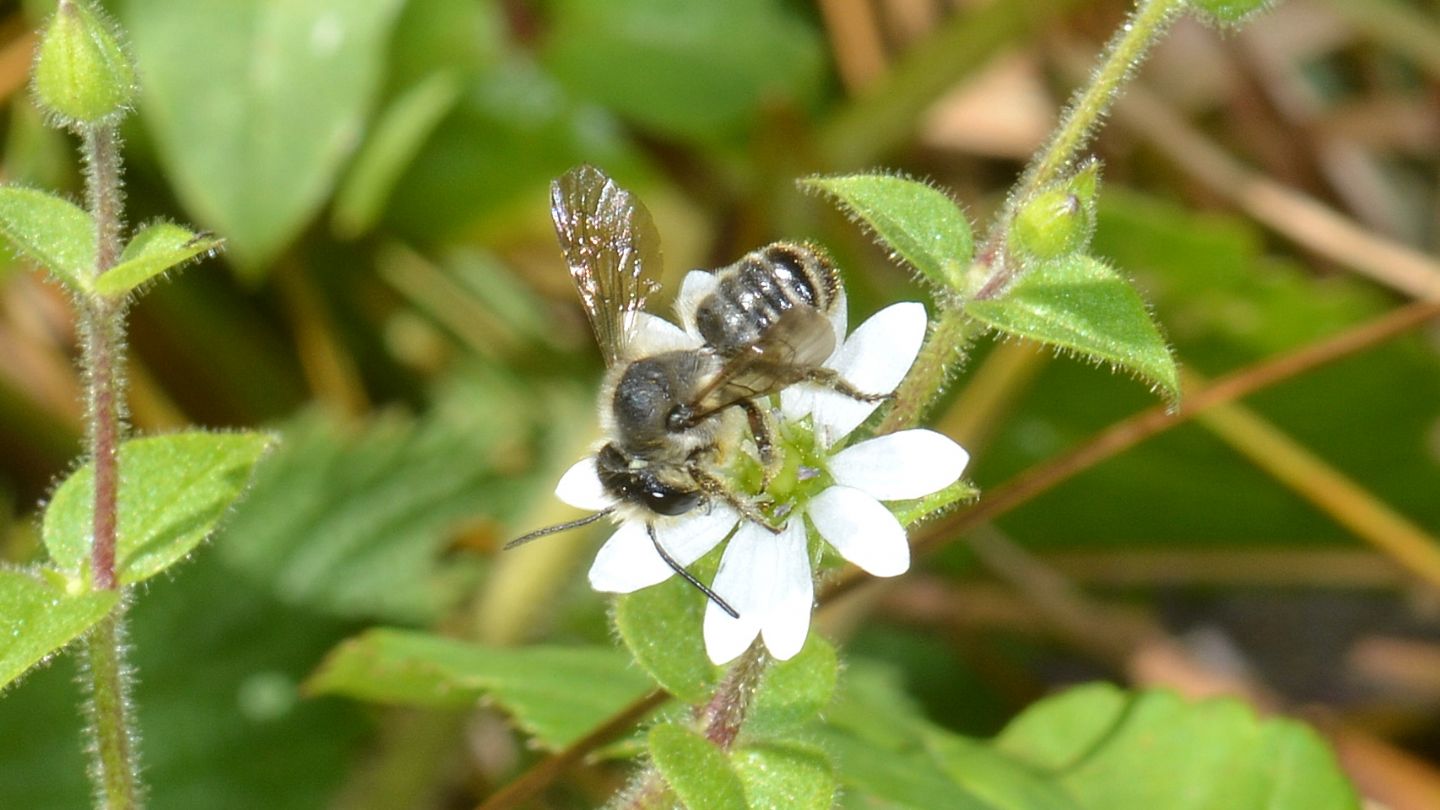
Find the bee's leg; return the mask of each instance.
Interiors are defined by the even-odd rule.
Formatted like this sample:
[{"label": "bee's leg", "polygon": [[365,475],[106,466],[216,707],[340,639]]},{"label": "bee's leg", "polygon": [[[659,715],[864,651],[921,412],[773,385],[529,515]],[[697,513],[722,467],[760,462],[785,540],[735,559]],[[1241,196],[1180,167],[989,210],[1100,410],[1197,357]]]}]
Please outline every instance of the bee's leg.
[{"label": "bee's leg", "polygon": [[657,552],[665,563],[688,583],[698,589],[711,601],[733,618],[738,619],[740,614],[715,592],[701,582],[677,561],[669,555],[660,542],[652,524],[646,523],[647,532]]},{"label": "bee's leg", "polygon": [[745,399],[737,403],[745,412],[755,443],[762,469],[762,491],[766,489],[778,471],[777,457],[774,451],[773,433],[769,419],[764,409],[753,400]]},{"label": "bee's leg", "polygon": [[708,496],[719,498],[737,510],[743,518],[759,525],[774,534],[778,534],[784,527],[772,524],[759,510],[755,504],[732,490],[727,484],[700,468],[698,464],[691,463],[688,472]]},{"label": "bee's leg", "polygon": [[864,402],[883,402],[893,397],[893,393],[878,394],[863,392],[856,388],[833,369],[822,367],[806,369],[804,381],[823,386],[850,398]]}]

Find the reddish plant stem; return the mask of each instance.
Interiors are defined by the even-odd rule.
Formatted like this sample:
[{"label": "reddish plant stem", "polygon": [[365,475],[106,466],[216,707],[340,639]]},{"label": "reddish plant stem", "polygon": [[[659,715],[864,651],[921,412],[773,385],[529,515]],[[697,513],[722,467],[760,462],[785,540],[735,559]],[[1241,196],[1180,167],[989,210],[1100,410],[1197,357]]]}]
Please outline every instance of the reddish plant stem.
[{"label": "reddish plant stem", "polygon": [[728,750],[738,735],[746,716],[759,681],[769,662],[762,644],[757,639],[730,668],[708,703],[697,711],[697,719],[703,728],[706,738],[723,750]]},{"label": "reddish plant stem", "polygon": [[86,332],[88,375],[89,448],[95,471],[91,564],[94,587],[99,590],[116,589],[116,552],[118,509],[118,454],[120,439],[120,417],[118,405],[117,368],[119,347],[117,323],[122,316],[117,307],[101,301],[93,301],[88,306]]},{"label": "reddish plant stem", "polygon": [[[88,435],[90,456],[95,467],[91,560],[92,580],[96,589],[111,590],[117,587],[116,554],[118,511],[118,455],[121,438],[121,388],[120,363],[123,304],[96,293],[81,307],[87,377]],[[95,225],[96,279],[116,264],[120,251],[123,197],[121,190],[118,142],[114,127],[94,127],[83,130],[83,152],[85,157],[87,202]]]}]

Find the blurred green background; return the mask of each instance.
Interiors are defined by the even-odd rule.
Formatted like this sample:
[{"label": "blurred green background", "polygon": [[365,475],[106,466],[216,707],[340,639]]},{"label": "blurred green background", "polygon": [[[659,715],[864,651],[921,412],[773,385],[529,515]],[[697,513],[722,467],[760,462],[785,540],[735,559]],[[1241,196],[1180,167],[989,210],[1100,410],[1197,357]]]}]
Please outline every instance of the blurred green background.
[{"label": "blurred green background", "polygon": [[[772,238],[817,240],[837,256],[851,294],[851,319],[924,291],[825,203],[795,190],[798,176],[881,168],[927,178],[953,195],[983,228],[1127,4],[1116,0],[729,0],[284,0],[129,0],[107,4],[127,31],[144,80],[139,110],[125,125],[129,221],[187,221],[227,239],[225,254],[164,280],[131,312],[130,417],[135,432],[262,424],[284,438],[219,536],[171,575],[137,593],[131,624],[145,770],[155,808],[469,806],[533,755],[493,717],[436,722],[300,692],[300,683],[335,642],[371,624],[438,628],[505,643],[607,640],[606,603],[580,576],[598,535],[559,545],[541,574],[498,557],[505,539],[565,513],[549,499],[551,482],[593,440],[598,359],[548,221],[548,181],[579,161],[603,166],[652,208],[665,244],[667,291],[689,267],[722,265]],[[1234,33],[1182,21],[1140,75],[1136,91],[1094,145],[1106,168],[1095,247],[1143,287],[1187,371],[1212,378],[1358,325],[1421,294],[1344,257],[1383,244],[1439,278],[1440,1],[1294,0]],[[1190,423],[1077,476],[983,529],[983,537],[1029,550],[1031,563],[1092,601],[1159,626],[1210,668],[1268,688],[1287,706],[1315,706],[1408,757],[1431,791],[1440,783],[1440,598],[1426,583],[1207,427]],[[851,655],[889,665],[940,722],[984,735],[1055,685],[1092,677],[1141,678],[1102,646],[1057,630],[1029,590],[955,541],[842,628]],[[1440,526],[1440,341],[1434,325],[1266,390],[1245,404],[1435,544]],[[6,254],[0,279],[0,560],[21,565],[41,554],[34,517],[51,484],[75,464],[82,427],[71,310],[63,292]],[[973,450],[970,478],[984,491],[1156,400],[1137,382],[1015,344],[981,343],[934,422]],[[86,795],[72,664],[64,656],[0,698],[0,796],[12,807],[83,807]],[[5,182],[79,191],[72,142],[42,122],[24,91],[34,28],[49,9],[39,1],[0,5],[1,168]],[[1325,205],[1353,230],[1317,229],[1234,177]],[[382,768],[416,740],[441,740],[408,782]],[[624,778],[619,769],[567,788],[582,807]]]}]

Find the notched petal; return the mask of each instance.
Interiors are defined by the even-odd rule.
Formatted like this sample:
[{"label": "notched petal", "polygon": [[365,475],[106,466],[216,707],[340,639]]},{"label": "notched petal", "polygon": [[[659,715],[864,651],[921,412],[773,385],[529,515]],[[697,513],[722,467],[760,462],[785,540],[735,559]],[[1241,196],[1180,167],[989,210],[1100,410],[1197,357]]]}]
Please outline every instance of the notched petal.
[{"label": "notched petal", "polygon": [[829,459],[830,471],[837,483],[861,490],[879,500],[897,500],[923,497],[954,483],[964,471],[969,459],[968,453],[950,438],[932,430],[917,429],[902,431],[873,438],[844,449]]},{"label": "notched petal", "polygon": [[798,518],[791,520],[784,531],[772,539],[776,551],[774,583],[767,614],[762,618],[761,635],[771,656],[778,660],[787,660],[797,654],[803,646],[809,631],[813,604],[813,578],[808,551],[804,521]]}]

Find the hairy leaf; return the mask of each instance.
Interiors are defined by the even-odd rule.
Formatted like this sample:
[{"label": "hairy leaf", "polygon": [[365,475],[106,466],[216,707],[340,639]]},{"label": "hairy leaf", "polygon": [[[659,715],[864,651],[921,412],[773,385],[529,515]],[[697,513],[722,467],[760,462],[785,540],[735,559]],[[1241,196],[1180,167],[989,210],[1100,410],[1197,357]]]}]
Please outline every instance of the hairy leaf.
[{"label": "hairy leaf", "polygon": [[997,299],[967,301],[964,308],[971,317],[1003,333],[1027,338],[1126,370],[1161,390],[1174,403],[1180,396],[1179,372],[1165,340],[1136,290],[1106,264],[1090,256],[1078,255],[1036,264]]},{"label": "hairy leaf", "polygon": [[89,291],[95,266],[95,232],[92,217],[81,208],[58,196],[38,190],[13,186],[0,187],[0,232],[23,254],[50,272],[74,292]]},{"label": "hairy leaf", "polygon": [[22,571],[0,568],[0,638],[6,640],[0,646],[0,692],[27,671],[67,645],[105,616],[119,600],[118,591],[67,594],[54,584]]},{"label": "hairy leaf", "polygon": [[[249,485],[252,469],[274,440],[270,435],[244,432],[214,433],[196,431],[129,440],[120,449],[116,565],[117,579],[122,586],[143,581],[185,557],[214,530],[218,522]],[[58,489],[45,512],[42,529],[43,540],[58,568],[79,582],[88,583],[94,499],[94,466],[91,462],[72,474]]]},{"label": "hairy leaf", "polygon": [[883,246],[925,278],[942,289],[963,292],[973,251],[973,239],[970,225],[964,214],[946,194],[922,182],[890,175],[871,174],[830,177],[814,177],[801,181],[801,186],[819,190],[834,198],[847,212],[865,225]]},{"label": "hairy leaf", "polygon": [[[702,629],[706,598],[678,577],[673,577],[661,584],[617,597],[614,613],[615,624],[622,639],[638,663],[665,689],[682,700],[696,705],[705,701],[718,680],[720,670],[711,663],[704,648]],[[691,570],[705,582],[714,565],[706,572],[703,561]],[[712,561],[717,555],[713,553],[706,558]]]},{"label": "hairy leaf", "polygon": [[811,632],[799,654],[786,661],[774,663],[766,669],[756,690],[746,726],[747,733],[760,735],[781,734],[814,718],[831,700],[838,677],[838,660],[834,647],[817,632]]},{"label": "hairy leaf", "polygon": [[105,272],[94,285],[98,292],[109,295],[125,294],[169,269],[219,249],[224,241],[210,234],[193,232],[186,228],[171,223],[159,222],[148,226],[139,231],[126,246],[117,264]]},{"label": "hairy leaf", "polygon": [[789,742],[781,744],[745,745],[731,754],[731,765],[741,782],[748,808],[784,808],[788,810],[828,810],[833,807],[838,786],[833,766],[823,750],[798,743]]},{"label": "hairy leaf", "polygon": [[666,722],[651,729],[648,736],[649,750],[653,762],[685,807],[721,810],[744,810],[748,809],[744,787],[724,752],[696,732]]}]

